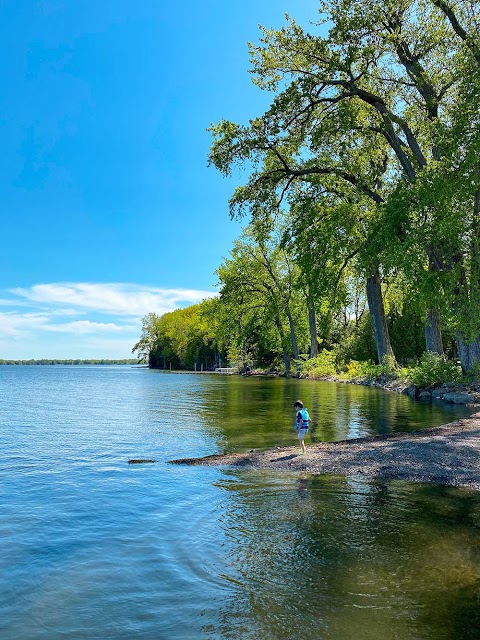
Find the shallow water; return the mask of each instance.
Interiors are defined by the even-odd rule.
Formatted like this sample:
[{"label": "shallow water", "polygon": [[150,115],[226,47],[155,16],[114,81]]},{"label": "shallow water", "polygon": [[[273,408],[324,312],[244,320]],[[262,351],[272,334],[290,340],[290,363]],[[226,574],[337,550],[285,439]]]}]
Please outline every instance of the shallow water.
[{"label": "shallow water", "polygon": [[[330,476],[293,476],[277,473],[165,465],[166,459],[294,443],[292,402],[300,396],[313,416],[312,440],[338,440],[372,433],[402,431],[441,424],[466,414],[467,410],[411,401],[405,396],[354,386],[293,380],[247,379],[215,375],[178,375],[126,367],[0,366],[0,639],[5,640],[142,638],[159,640],[208,638],[323,639],[423,639],[478,638],[480,634],[480,495],[451,488]],[[127,465],[128,458],[153,458],[159,462],[152,465]]]}]

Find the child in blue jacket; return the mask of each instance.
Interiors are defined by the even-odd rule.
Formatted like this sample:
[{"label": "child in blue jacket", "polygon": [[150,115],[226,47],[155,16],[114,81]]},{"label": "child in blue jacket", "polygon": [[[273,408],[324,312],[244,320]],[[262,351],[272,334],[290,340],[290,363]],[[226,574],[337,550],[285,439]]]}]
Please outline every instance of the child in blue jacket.
[{"label": "child in blue jacket", "polygon": [[307,409],[303,405],[302,401],[298,400],[294,403],[294,407],[296,411],[296,423],[294,429],[297,432],[303,455],[306,451],[305,446],[304,439],[308,431],[309,425],[309,414]]}]

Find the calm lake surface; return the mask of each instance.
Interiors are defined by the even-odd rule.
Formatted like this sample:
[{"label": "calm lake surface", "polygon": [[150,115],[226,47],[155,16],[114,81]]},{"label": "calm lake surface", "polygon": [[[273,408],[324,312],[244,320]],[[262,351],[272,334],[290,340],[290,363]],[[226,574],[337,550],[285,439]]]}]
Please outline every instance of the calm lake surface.
[{"label": "calm lake surface", "polygon": [[[310,411],[315,426],[308,441],[334,440],[438,425],[467,414],[467,410],[411,401],[407,396],[351,385],[279,379],[244,379],[236,376],[175,374],[130,367],[40,366],[0,366],[0,639],[5,640],[211,639],[320,640],[357,640],[478,639],[480,635],[480,494],[463,490],[393,481],[190,467],[167,465],[169,459],[219,452],[295,444],[293,401],[300,397]],[[156,458],[156,465],[127,465],[128,458]]]}]

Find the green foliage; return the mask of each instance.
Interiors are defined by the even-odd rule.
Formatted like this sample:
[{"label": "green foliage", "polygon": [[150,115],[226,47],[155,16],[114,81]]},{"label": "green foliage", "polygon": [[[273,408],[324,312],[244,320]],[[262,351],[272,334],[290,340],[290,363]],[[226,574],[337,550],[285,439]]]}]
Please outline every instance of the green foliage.
[{"label": "green foliage", "polygon": [[460,381],[462,374],[461,367],[455,362],[447,360],[445,357],[431,352],[425,352],[422,356],[418,365],[409,370],[409,376],[413,383],[420,387],[431,387],[446,382]]},{"label": "green foliage", "polygon": [[381,375],[379,366],[374,364],[370,361],[361,361],[351,360],[346,364],[342,373],[342,377],[348,379],[374,379]]},{"label": "green foliage", "polygon": [[301,373],[303,377],[318,378],[331,376],[335,375],[337,371],[336,366],[336,356],[335,352],[324,349],[317,357],[301,362],[300,369],[301,367]]},{"label": "green foliage", "polygon": [[476,361],[473,366],[469,369],[468,373],[463,375],[463,381],[467,384],[469,384],[475,382],[480,382],[480,364]]},{"label": "green foliage", "polygon": [[212,302],[208,300],[198,304],[158,316],[154,314],[149,314],[143,319],[141,340],[132,348],[141,356],[148,358],[149,366],[164,368],[189,368],[193,369],[195,365],[206,368],[213,368],[216,363],[215,337],[213,329],[215,325],[211,318],[212,312]]},{"label": "green foliage", "polygon": [[383,357],[382,362],[379,367],[381,374],[391,377],[396,376],[398,369],[395,359],[393,356],[387,354]]},{"label": "green foliage", "polygon": [[417,359],[425,349],[424,323],[420,314],[407,300],[400,310],[398,307],[391,309],[387,319],[387,324],[391,340],[392,347],[398,362],[402,362],[413,359]]},{"label": "green foliage", "polygon": [[377,352],[369,313],[366,311],[358,321],[351,320],[342,326],[337,325],[332,334],[332,338],[337,357],[337,361],[340,367],[351,360],[361,361],[374,361],[377,357]]},{"label": "green foliage", "polygon": [[[236,165],[251,171],[246,183],[236,189],[230,201],[231,215],[251,215],[255,221],[269,216],[285,201],[290,206],[291,224],[287,236],[288,245],[302,269],[305,283],[319,300],[326,295],[334,303],[337,284],[345,268],[353,267],[359,276],[368,277],[374,270],[389,279],[400,275],[418,319],[425,317],[432,306],[443,313],[443,325],[462,333],[471,342],[480,335],[480,230],[478,206],[480,189],[478,166],[480,138],[476,125],[480,91],[478,32],[478,2],[450,4],[434,0],[406,0],[400,3],[365,0],[320,1],[320,29],[305,29],[289,17],[283,29],[263,29],[259,45],[250,45],[255,85],[276,94],[268,110],[244,127],[224,120],[211,128],[213,139],[209,161],[227,176]],[[411,358],[419,351],[419,322],[409,323],[409,312],[397,314],[396,349]],[[359,332],[343,347],[345,360],[368,358],[366,342],[361,355]],[[376,332],[380,353],[385,347]],[[375,308],[377,327],[382,317]],[[405,338],[410,325],[412,336]]]}]

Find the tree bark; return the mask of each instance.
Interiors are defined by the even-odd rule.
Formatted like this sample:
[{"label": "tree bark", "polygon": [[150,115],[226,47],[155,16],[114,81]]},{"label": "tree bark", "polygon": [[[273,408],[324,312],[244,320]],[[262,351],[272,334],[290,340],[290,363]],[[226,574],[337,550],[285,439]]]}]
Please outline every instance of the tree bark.
[{"label": "tree bark", "polygon": [[430,309],[427,316],[424,329],[425,333],[426,349],[429,352],[433,352],[442,355],[444,354],[442,337],[440,325],[440,319],[438,309]]},{"label": "tree bark", "polygon": [[289,307],[288,308],[288,304],[286,307],[286,311],[289,323],[290,332],[290,336],[295,364],[296,373],[296,377],[300,377],[299,353],[297,340],[293,317]]},{"label": "tree bark", "polygon": [[317,337],[316,316],[314,305],[309,303],[308,306],[309,332],[310,330],[310,357],[315,358],[318,354],[318,341]]},{"label": "tree bark", "polygon": [[299,353],[297,340],[293,317],[289,307],[286,307],[286,312],[289,323],[291,341],[294,359],[297,360],[299,359]]},{"label": "tree bark", "polygon": [[466,373],[472,369],[475,365],[480,366],[480,337],[477,330],[476,321],[480,312],[480,186],[476,191],[474,199],[474,204],[471,229],[471,236],[470,251],[471,261],[470,280],[468,290],[466,284],[466,278],[464,273],[457,291],[468,297],[468,309],[470,317],[466,324],[471,326],[469,340],[462,331],[458,331],[456,337],[457,348],[463,372]]},{"label": "tree bark", "polygon": [[379,363],[382,363],[383,359],[386,355],[391,356],[396,364],[396,359],[390,341],[388,329],[386,322],[380,278],[378,271],[367,278],[366,287],[368,305],[371,318],[377,351],[378,359]]},{"label": "tree bark", "polygon": [[275,316],[275,323],[279,332],[280,338],[281,340],[283,357],[285,369],[285,373],[286,377],[290,377],[290,356],[288,352],[285,347],[285,335],[281,320],[277,313]]},{"label": "tree bark", "polygon": [[[470,306],[473,316],[478,318],[480,314],[480,185],[475,192],[471,230],[470,254],[471,258],[470,288],[469,292],[470,300]],[[478,173],[478,179],[480,184],[480,167]]]},{"label": "tree bark", "polygon": [[480,365],[480,337],[471,342],[467,341],[460,331],[456,336],[456,342],[458,353],[460,360],[463,373],[467,373],[476,365]]}]

